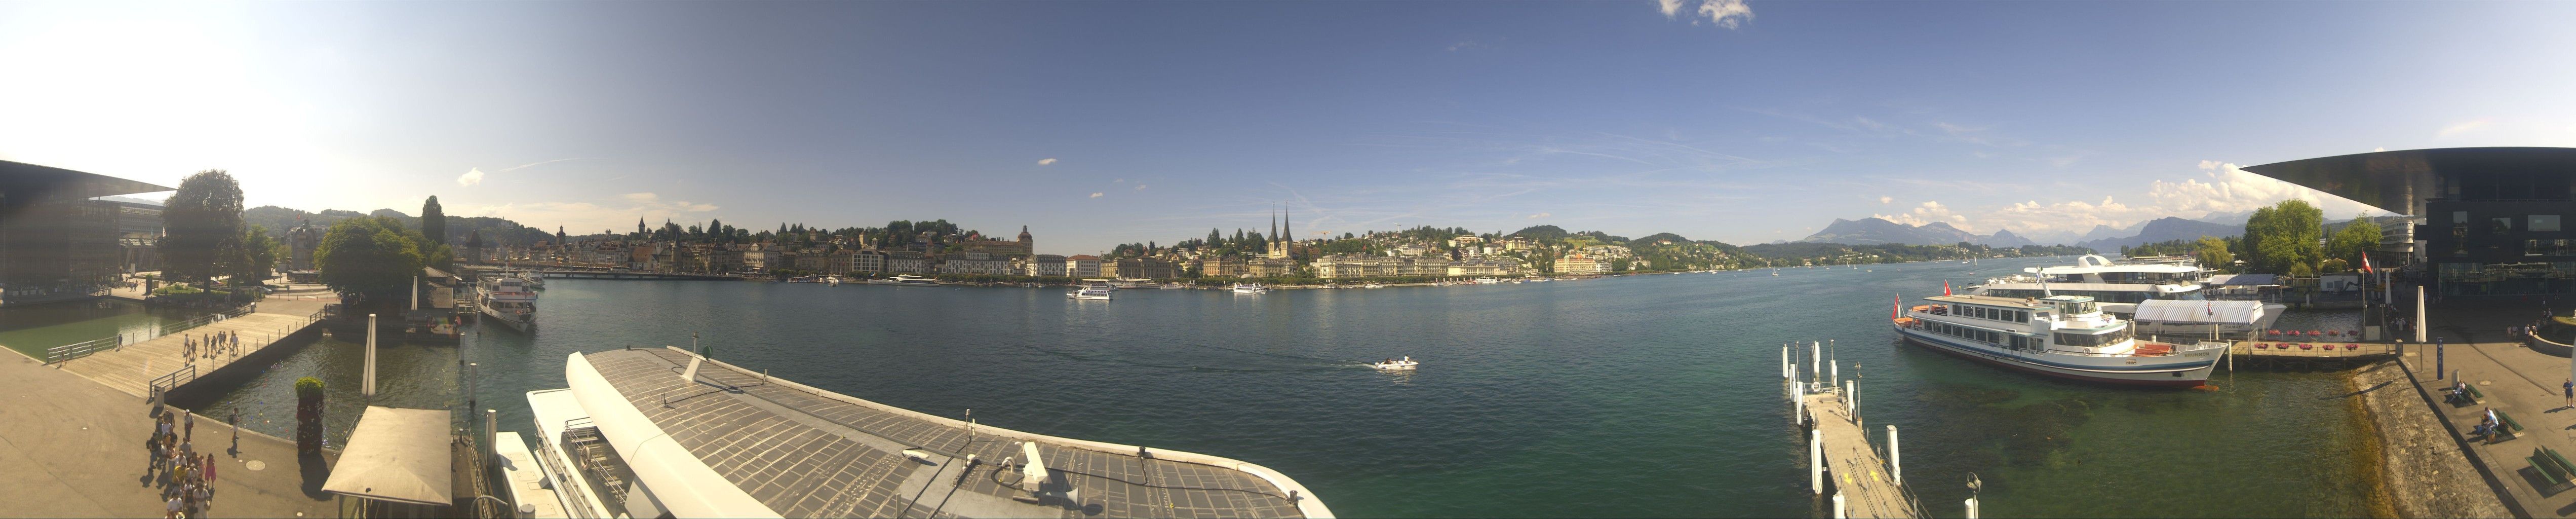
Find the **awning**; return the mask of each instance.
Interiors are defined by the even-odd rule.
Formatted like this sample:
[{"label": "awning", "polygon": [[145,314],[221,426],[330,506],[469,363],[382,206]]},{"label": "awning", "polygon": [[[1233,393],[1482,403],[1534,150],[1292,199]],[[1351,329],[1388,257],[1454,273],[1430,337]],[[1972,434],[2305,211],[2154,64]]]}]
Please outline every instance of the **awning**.
[{"label": "awning", "polygon": [[322,490],[347,496],[387,501],[444,506],[453,504],[450,411],[369,406],[364,411]]},{"label": "awning", "polygon": [[2272,274],[2229,274],[2210,277],[2209,284],[2221,286],[2251,286],[2274,285],[2278,284],[2277,276]]},{"label": "awning", "polygon": [[2205,301],[2185,300],[2147,300],[2137,303],[2133,319],[2142,322],[2210,324],[2255,324],[2263,319],[2264,303],[2260,301],[2209,300]]}]

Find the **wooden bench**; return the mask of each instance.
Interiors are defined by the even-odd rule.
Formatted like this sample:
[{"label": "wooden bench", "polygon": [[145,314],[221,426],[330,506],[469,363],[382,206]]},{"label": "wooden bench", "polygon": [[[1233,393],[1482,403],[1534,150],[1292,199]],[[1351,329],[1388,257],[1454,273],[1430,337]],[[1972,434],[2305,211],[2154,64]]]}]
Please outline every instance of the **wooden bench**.
[{"label": "wooden bench", "polygon": [[2526,460],[2531,463],[2537,473],[2550,484],[2550,488],[2560,488],[2569,486],[2571,478],[2576,478],[2576,464],[2571,464],[2561,455],[2553,449],[2542,447],[2536,449]]},{"label": "wooden bench", "polygon": [[2501,410],[2493,410],[2500,423],[2488,436],[2486,443],[2493,443],[2514,438],[2525,429],[2508,413]]}]

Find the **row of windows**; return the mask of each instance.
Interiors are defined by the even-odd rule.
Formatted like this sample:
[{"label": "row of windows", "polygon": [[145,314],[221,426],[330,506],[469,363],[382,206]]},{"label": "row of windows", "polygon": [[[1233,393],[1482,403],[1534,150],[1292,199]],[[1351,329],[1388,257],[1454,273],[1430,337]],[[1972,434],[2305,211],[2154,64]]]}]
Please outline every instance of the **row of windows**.
[{"label": "row of windows", "polygon": [[2004,345],[2014,349],[2038,350],[2043,347],[2038,338],[2034,337],[1938,322],[1926,322],[1925,329],[1932,332],[1984,343]]},{"label": "row of windows", "polygon": [[2133,333],[2130,328],[2125,326],[2113,332],[2095,335],[2089,334],[2056,333],[2056,343],[2061,345],[2079,347],[2097,347],[2115,344],[2130,339]]},{"label": "row of windows", "polygon": [[[2515,231],[2518,223],[2522,230],[2533,232],[2557,232],[2562,230],[2560,215],[2526,215],[2520,218],[2512,217],[2495,217],[2487,219],[2486,231],[2495,234],[2501,234]],[[2455,211],[2451,221],[2456,226],[2465,226],[2471,221],[2467,211]]]},{"label": "row of windows", "polygon": [[2028,311],[1964,305],[1954,305],[1953,315],[2000,321],[2029,323],[2030,314]]}]

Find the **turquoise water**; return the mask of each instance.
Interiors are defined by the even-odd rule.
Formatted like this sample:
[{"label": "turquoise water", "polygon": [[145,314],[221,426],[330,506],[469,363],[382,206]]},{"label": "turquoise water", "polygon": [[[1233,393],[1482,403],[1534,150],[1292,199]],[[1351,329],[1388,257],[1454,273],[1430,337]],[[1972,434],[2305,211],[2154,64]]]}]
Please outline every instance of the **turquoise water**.
[{"label": "turquoise water", "polygon": [[[1833,339],[1846,378],[1858,376],[1867,423],[1903,429],[1907,477],[1934,516],[1960,516],[1969,473],[1982,477],[1987,516],[2370,516],[2368,451],[2337,374],[2222,373],[2215,391],[2105,388],[2006,372],[1897,343],[1884,318],[1896,293],[1916,296],[2051,260],[1875,265],[1868,269],[1801,269],[1461,287],[1282,291],[1256,297],[1211,291],[1128,290],[1109,302],[1067,300],[1060,289],[926,288],[730,282],[551,281],[535,335],[490,328],[467,337],[461,352],[427,347],[402,362],[453,366],[459,355],[479,363],[479,405],[500,409],[504,429],[528,429],[522,391],[561,387],[565,355],[628,346],[688,345],[694,331],[719,359],[843,393],[926,412],[1048,434],[1201,452],[1265,464],[1297,478],[1342,515],[1354,517],[1802,516],[1821,512],[1805,488],[1802,435],[1790,424],[1776,366],[1783,341]],[[280,371],[347,369],[348,345],[298,352]],[[1426,363],[1418,374],[1385,374],[1357,364],[1404,354]],[[441,403],[455,398],[423,383],[394,397]],[[417,366],[425,381],[455,373]]]}]

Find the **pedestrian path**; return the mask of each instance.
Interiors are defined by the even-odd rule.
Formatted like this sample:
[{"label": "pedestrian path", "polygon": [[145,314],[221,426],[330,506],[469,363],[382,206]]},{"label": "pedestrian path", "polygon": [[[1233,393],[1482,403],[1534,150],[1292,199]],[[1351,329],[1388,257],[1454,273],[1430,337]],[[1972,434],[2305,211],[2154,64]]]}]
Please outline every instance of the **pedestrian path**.
[{"label": "pedestrian path", "polygon": [[[32,358],[13,353],[0,353],[0,397],[9,403],[0,406],[0,468],[0,503],[7,503],[0,515],[28,517],[162,517],[165,499],[148,475],[150,450],[146,446],[155,426],[145,401],[68,371],[49,368]],[[327,517],[339,513],[328,495],[318,492],[327,475],[329,456],[315,457],[309,469],[300,461],[293,442],[248,431],[240,432],[238,453],[231,451],[235,431],[217,418],[197,416],[193,442],[201,453],[214,454],[219,468],[209,516],[275,517]]]},{"label": "pedestrian path", "polygon": [[[312,325],[327,301],[262,301],[253,313],[218,321],[170,335],[123,346],[60,363],[59,367],[136,397],[148,396],[156,384],[162,388],[174,387],[213,372],[252,354]],[[188,342],[207,338],[220,333],[239,334],[240,344],[228,354],[211,356],[189,354]],[[207,349],[200,347],[196,352],[203,353]]]},{"label": "pedestrian path", "polygon": [[[2429,338],[2443,339],[2444,346],[2409,345],[2402,359],[2412,371],[2454,437],[2464,439],[2495,485],[2532,517],[2576,517],[2576,485],[2553,481],[2545,467],[2532,462],[2535,450],[2553,450],[2566,455],[2576,455],[2576,409],[2569,408],[2563,386],[2571,376],[2571,359],[2542,353],[2510,340],[2504,328],[2528,320],[2529,313],[2482,308],[2474,309],[2437,309],[2430,319]],[[2511,433],[2490,441],[2467,438],[2491,408],[2513,423],[2505,427]],[[2477,390],[2473,401],[2444,402],[2445,389],[2461,382]]]}]

